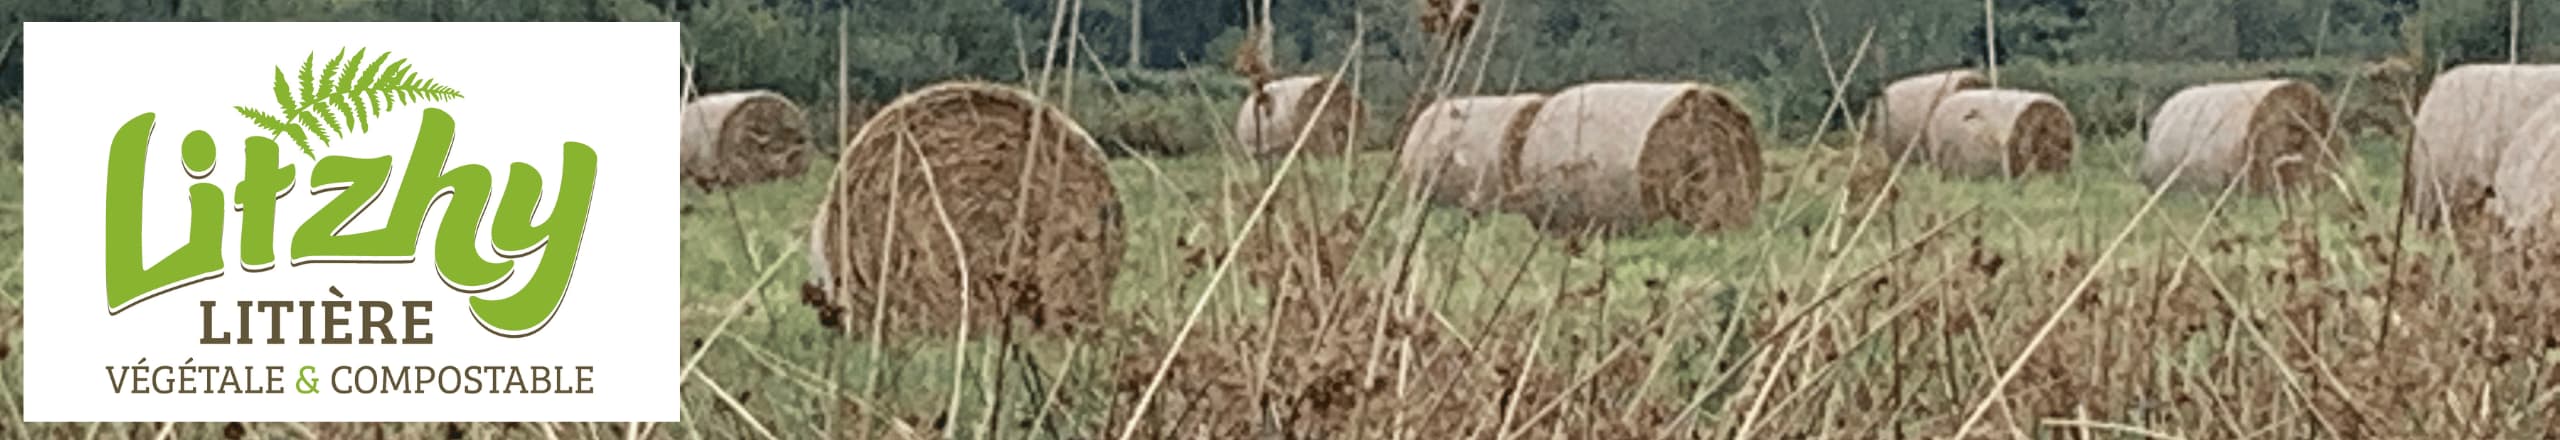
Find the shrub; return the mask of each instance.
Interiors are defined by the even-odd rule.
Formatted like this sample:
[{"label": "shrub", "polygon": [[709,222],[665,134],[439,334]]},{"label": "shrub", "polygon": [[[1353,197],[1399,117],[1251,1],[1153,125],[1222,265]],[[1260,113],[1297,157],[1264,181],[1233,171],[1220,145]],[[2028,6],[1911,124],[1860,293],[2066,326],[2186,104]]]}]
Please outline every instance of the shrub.
[{"label": "shrub", "polygon": [[[1104,74],[1081,72],[1072,87],[1073,101],[1067,104],[1070,113],[1093,136],[1106,153],[1116,157],[1132,154],[1181,155],[1213,150],[1229,144],[1231,120],[1247,87],[1242,79],[1219,71],[1203,69],[1172,71],[1114,71]],[[1063,95],[1053,93],[1052,100],[1066,99]]]}]

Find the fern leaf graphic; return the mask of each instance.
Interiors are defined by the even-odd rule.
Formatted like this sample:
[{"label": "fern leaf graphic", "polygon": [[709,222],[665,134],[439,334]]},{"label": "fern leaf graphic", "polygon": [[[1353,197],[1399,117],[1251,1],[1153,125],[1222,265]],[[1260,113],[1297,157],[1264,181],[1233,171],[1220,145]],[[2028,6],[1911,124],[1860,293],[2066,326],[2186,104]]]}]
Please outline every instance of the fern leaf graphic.
[{"label": "fern leaf graphic", "polygon": [[316,59],[316,53],[306,56],[298,75],[300,98],[296,103],[287,106],[285,110],[288,122],[296,122],[313,137],[317,137],[324,145],[332,144],[333,140],[329,133],[323,129],[318,119],[314,117],[314,109],[309,107],[307,103],[315,101],[318,95],[314,80],[313,71]]},{"label": "fern leaf graphic", "polygon": [[279,132],[286,130],[288,126],[283,122],[282,118],[277,117],[258,110],[243,106],[234,106],[235,110],[245,117],[250,119],[253,123],[264,129]]},{"label": "fern leaf graphic", "polygon": [[[356,69],[349,69],[350,82],[356,90],[365,90],[370,87],[374,79],[374,75],[378,73],[383,59],[389,57],[387,52],[378,55],[374,62],[363,69],[363,74],[359,76],[355,74]],[[350,97],[350,101],[357,109],[366,110],[356,113],[360,116],[357,120],[360,131],[369,131],[369,115],[375,107],[367,100],[369,93],[365,92],[357,92]],[[364,50],[360,49],[355,59],[359,64],[363,61]]]},{"label": "fern leaf graphic", "polygon": [[[290,137],[299,149],[308,157],[313,155],[306,137],[302,133],[301,129],[289,122],[294,114],[289,111],[294,108],[295,99],[292,94],[290,84],[279,66],[274,71],[273,89],[276,100],[279,106],[288,112],[284,118],[278,120],[278,124],[274,126],[261,126],[270,130],[270,137],[282,136],[285,132],[289,131],[294,134]],[[257,122],[256,118],[252,117],[252,122]]]},{"label": "fern leaf graphic", "polygon": [[[354,76],[360,68],[365,50],[360,48],[352,58],[347,58],[342,48],[340,58],[346,60],[347,64],[332,79],[333,88],[352,91],[354,87]],[[349,107],[348,102],[352,93],[336,94],[323,93],[328,105],[334,107],[340,114],[345,115],[345,129],[356,129],[360,120],[366,119],[366,115]],[[339,63],[336,59],[333,64]]]},{"label": "fern leaf graphic", "polygon": [[[325,64],[318,81],[319,90],[316,96],[305,103],[318,113],[330,133],[343,133],[345,128],[340,125],[340,115],[346,113],[341,109],[334,109],[329,105],[330,98],[337,95],[340,88],[337,80],[339,71],[345,59],[345,52],[342,48],[338,54]],[[328,136],[323,135],[324,144],[328,142]]]},{"label": "fern leaf graphic", "polygon": [[291,89],[280,67],[274,70],[273,90],[277,104],[281,107],[291,109],[294,99],[291,94]]},{"label": "fern leaf graphic", "polygon": [[317,94],[314,85],[313,75],[314,59],[307,55],[298,73],[299,87],[299,99],[292,103],[287,104],[284,110],[289,121],[309,119],[304,113],[308,110],[300,108],[299,103],[313,100]]},{"label": "fern leaf graphic", "polygon": [[280,65],[274,71],[273,89],[279,110],[273,113],[243,106],[234,108],[245,118],[272,136],[289,137],[307,157],[315,157],[308,140],[316,136],[324,146],[350,134],[369,132],[371,120],[402,105],[420,101],[449,101],[463,98],[459,91],[418,75],[404,59],[392,59],[389,52],[378,53],[369,63],[364,59],[369,50],[361,47],[351,56],[343,49],[323,64],[314,53],[307,55],[296,75],[289,81]]},{"label": "fern leaf graphic", "polygon": [[302,126],[288,123],[282,134],[287,135],[301,150],[308,157],[316,157],[309,146],[309,137]]},{"label": "fern leaf graphic", "polygon": [[408,67],[405,60],[398,60],[388,67],[384,76],[380,81],[382,86],[379,91],[385,100],[385,107],[395,104],[391,101],[402,100],[402,95],[396,91],[387,89],[389,85],[399,83],[408,73]]}]

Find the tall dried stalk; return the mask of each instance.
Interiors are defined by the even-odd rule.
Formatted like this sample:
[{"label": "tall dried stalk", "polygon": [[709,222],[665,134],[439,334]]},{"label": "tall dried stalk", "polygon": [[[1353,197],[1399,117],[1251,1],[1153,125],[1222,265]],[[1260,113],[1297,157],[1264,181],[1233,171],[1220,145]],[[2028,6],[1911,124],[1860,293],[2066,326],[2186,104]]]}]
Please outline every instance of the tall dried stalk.
[{"label": "tall dried stalk", "polygon": [[858,127],[851,125],[851,94],[849,90],[848,35],[849,9],[839,6],[837,17],[835,54],[836,62],[835,87],[836,95],[836,110],[835,125],[837,126],[835,142],[839,147],[850,142],[854,132]]},{"label": "tall dried stalk", "polygon": [[927,187],[930,200],[940,226],[953,251],[953,256],[959,275],[961,305],[956,324],[958,328],[953,338],[954,349],[950,383],[951,390],[945,412],[950,417],[958,418],[962,392],[961,382],[967,367],[967,349],[971,328],[973,300],[973,278],[968,255],[948,213],[934,173],[930,155],[925,154],[912,137],[912,133],[900,132],[900,141],[915,158]]},{"label": "tall dried stalk", "polygon": [[[1953,438],[1965,438],[1995,402],[2000,402],[2005,388],[2020,373],[2027,362],[2073,308],[2084,296],[2122,245],[2151,213],[2161,199],[2173,186],[2165,183],[2155,188],[2150,196],[2106,247],[2062,303],[2046,319],[2018,356],[2008,366],[1958,428]],[[2192,157],[2183,161],[2165,178],[2163,182],[2175,182],[2192,161]]]},{"label": "tall dried stalk", "polygon": [[1995,0],[1983,0],[1984,38],[1986,48],[1985,57],[1985,66],[1988,73],[1988,80],[1992,88],[1998,88],[2000,83],[1999,66],[1999,56],[1997,40],[1998,35],[1995,14]]},{"label": "tall dried stalk", "polygon": [[[680,378],[694,377],[693,373],[709,349],[717,345],[718,340],[752,300],[763,296],[756,293],[778,273],[778,269],[785,265],[778,263],[788,260],[802,250],[795,248],[786,248],[783,253],[773,260],[776,264],[766,265],[760,272],[755,282],[748,284],[726,308],[720,322],[716,324],[700,346],[695,347],[692,353],[688,355],[680,372]],[[655,423],[640,424],[629,431],[637,432],[634,437],[645,437]]]},{"label": "tall dried stalk", "polygon": [[[1176,360],[1181,355],[1184,344],[1190,338],[1207,306],[1216,296],[1244,243],[1248,241],[1269,210],[1272,199],[1282,184],[1287,181],[1311,134],[1319,126],[1313,121],[1319,121],[1336,93],[1340,81],[1330,81],[1317,103],[1317,110],[1308,119],[1309,123],[1300,129],[1296,140],[1274,173],[1273,181],[1266,186],[1242,227],[1234,235],[1235,239],[1223,253],[1215,270],[1194,303],[1167,352],[1155,369],[1117,439],[1128,440],[1134,437],[1149,408]],[[1332,77],[1339,78],[1349,69],[1354,56],[1346,56]],[[1364,43],[1361,38],[1354,38],[1348,53],[1357,54]]]}]

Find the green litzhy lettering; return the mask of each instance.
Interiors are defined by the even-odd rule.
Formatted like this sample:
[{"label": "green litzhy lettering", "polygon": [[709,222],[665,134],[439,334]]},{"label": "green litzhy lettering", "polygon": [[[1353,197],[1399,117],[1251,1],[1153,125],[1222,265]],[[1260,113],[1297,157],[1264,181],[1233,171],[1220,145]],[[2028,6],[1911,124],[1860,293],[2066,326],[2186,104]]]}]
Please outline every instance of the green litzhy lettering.
[{"label": "green litzhy lettering", "polygon": [[343,232],[355,217],[377,200],[383,190],[392,159],[388,157],[358,158],[339,156],[329,156],[321,159],[312,169],[310,180],[311,193],[340,192],[338,196],[318,210],[297,229],[292,239],[291,252],[294,266],[315,262],[394,262],[411,260],[414,248],[404,246],[403,236],[414,238],[418,220],[393,218],[380,229],[349,234]]},{"label": "green litzhy lettering", "polygon": [[[545,197],[545,176],[529,164],[515,163],[507,167],[504,194],[494,194],[496,177],[489,167],[469,163],[446,169],[455,137],[456,122],[443,110],[428,108],[407,162],[394,180],[394,157],[323,156],[307,168],[309,194],[337,193],[292,231],[285,254],[292,266],[318,262],[409,262],[419,254],[428,215],[439,201],[446,202],[434,239],[435,271],[456,291],[477,294],[515,283],[519,289],[503,298],[473,297],[469,303],[472,314],[492,333],[516,338],[539,332],[559,311],[578,258],[599,168],[596,151],[583,143],[564,142],[556,196]],[[157,262],[146,265],[142,240],[150,138],[155,115],[146,113],[129,120],[114,136],[110,156],[106,206],[106,276],[110,313],[118,313],[149,297],[224,273],[225,207],[241,212],[238,265],[247,272],[272,270],[278,257],[278,201],[296,185],[296,165],[281,161],[281,146],[272,137],[249,137],[229,201],[220,185],[203,181],[215,172],[217,151],[210,135],[196,130],[183,139],[180,161],[193,183],[187,188],[189,233],[186,244]],[[347,228],[387,195],[391,195],[389,211],[381,228],[351,232]],[[324,312],[322,344],[347,342],[333,330],[343,321]],[[485,229],[498,261],[482,258],[477,243]],[[368,310],[366,326],[382,325]],[[529,266],[517,263],[539,251]]]},{"label": "green litzhy lettering", "polygon": [[[490,262],[483,260],[475,249],[481,221],[490,197],[491,177],[486,168],[478,165],[465,165],[449,170],[444,169],[454,137],[455,123],[445,111],[431,108],[426,111],[401,183],[398,199],[390,215],[415,229],[439,195],[452,196],[437,230],[438,237],[434,246],[437,269],[447,283],[456,290],[467,292],[485,291],[504,281],[513,266],[512,261]],[[417,246],[414,232],[409,248],[414,250]]]},{"label": "green litzhy lettering", "polygon": [[[235,209],[242,212],[239,264],[243,269],[255,272],[270,269],[275,259],[275,219],[277,203],[293,185],[296,172],[294,164],[279,164],[279,147],[273,140],[263,137],[251,137],[246,140],[246,165],[243,178],[234,188],[233,193],[237,199]],[[271,193],[274,197],[262,197]]]},{"label": "green litzhy lettering", "polygon": [[496,300],[473,298],[470,306],[476,317],[493,332],[508,336],[523,336],[539,330],[556,312],[562,303],[579,252],[592,198],[597,162],[595,151],[582,143],[564,142],[559,196],[546,219],[536,224],[532,216],[542,197],[542,177],[533,167],[522,163],[512,164],[506,191],[493,221],[491,238],[501,255],[525,255],[537,250],[544,251],[537,271],[514,296]]},{"label": "green litzhy lettering", "polygon": [[[219,275],[222,268],[223,194],[217,185],[199,182],[189,186],[189,234],[187,243],[155,264],[144,265],[142,235],[143,202],[149,140],[156,114],[146,113],[134,117],[119,129],[111,142],[105,218],[105,270],[108,305],[111,315],[149,296]],[[210,174],[213,166],[210,136],[201,131],[189,133],[182,148],[187,171],[198,180]]]}]

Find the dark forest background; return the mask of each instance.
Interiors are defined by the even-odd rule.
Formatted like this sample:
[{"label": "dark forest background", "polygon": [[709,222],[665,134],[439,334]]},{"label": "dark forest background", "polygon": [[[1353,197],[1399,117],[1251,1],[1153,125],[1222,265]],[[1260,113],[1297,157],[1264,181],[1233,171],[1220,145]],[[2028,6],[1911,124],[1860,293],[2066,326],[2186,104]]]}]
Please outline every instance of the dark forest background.
[{"label": "dark forest background", "polygon": [[[1133,150],[1185,150],[1207,141],[1190,128],[1233,113],[1219,107],[1243,90],[1228,69],[1230,53],[1247,34],[1250,0],[83,0],[0,1],[1,34],[15,35],[24,21],[681,21],[700,90],[775,89],[800,100],[826,125],[839,95],[859,104],[886,101],[902,91],[957,77],[1017,82],[1038,68],[1058,4],[1076,9],[1074,67],[1085,73],[1077,86],[1113,97],[1074,103],[1080,119],[1140,120],[1173,127],[1117,127],[1121,122],[1097,122],[1096,133]],[[2426,72],[2469,62],[2560,60],[2560,2],[2491,0],[2000,0],[1993,8],[2003,82],[2042,88],[2071,100],[2089,127],[2102,131],[2131,127],[2148,101],[2201,81],[2276,75],[2311,78],[2325,89],[2339,89],[2377,59],[2398,58]],[[1552,89],[1582,81],[1635,78],[1703,81],[1738,92],[1775,134],[1810,130],[1827,108],[1832,88],[1825,67],[1845,68],[1870,29],[1874,37],[1845,97],[1853,110],[1887,77],[1983,62],[1985,3],[1968,0],[1484,0],[1480,39],[1491,55],[1463,86],[1488,92]],[[1374,109],[1398,109],[1428,68],[1434,44],[1415,23],[1421,0],[1274,0],[1272,59],[1282,73],[1327,71],[1354,54]],[[0,102],[14,102],[21,89],[22,45],[11,45],[0,62]],[[849,90],[835,91],[838,12],[848,33]],[[1353,38],[1365,39],[1358,54],[1348,53]],[[1370,116],[1391,123],[1393,110]]]}]

